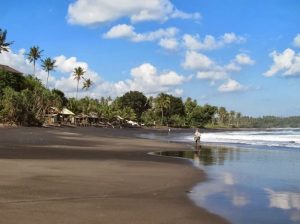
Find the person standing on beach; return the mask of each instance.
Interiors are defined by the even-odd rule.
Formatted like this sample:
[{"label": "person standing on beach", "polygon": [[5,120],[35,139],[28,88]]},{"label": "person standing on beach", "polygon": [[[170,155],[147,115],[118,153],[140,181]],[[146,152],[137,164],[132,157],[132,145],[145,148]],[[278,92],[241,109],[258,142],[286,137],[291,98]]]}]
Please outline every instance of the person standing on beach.
[{"label": "person standing on beach", "polygon": [[196,129],[194,136],[194,140],[196,144],[197,147],[199,141],[199,145],[200,143],[201,133],[200,135],[199,129]]}]

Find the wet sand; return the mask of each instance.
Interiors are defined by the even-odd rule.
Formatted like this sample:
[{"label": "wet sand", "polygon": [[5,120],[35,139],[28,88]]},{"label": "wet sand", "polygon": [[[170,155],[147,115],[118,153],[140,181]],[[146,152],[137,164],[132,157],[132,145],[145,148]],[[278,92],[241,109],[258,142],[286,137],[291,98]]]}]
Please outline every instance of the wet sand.
[{"label": "wet sand", "polygon": [[41,224],[66,223],[74,224],[90,223],[126,223],[130,224],[137,223],[228,223],[224,219],[194,205],[188,198],[186,194],[194,185],[205,178],[205,174],[199,170],[194,168],[185,160],[148,155],[147,153],[152,151],[188,149],[186,145],[135,138],[136,133],[147,132],[152,130],[134,129],[106,129],[89,127],[85,128],[31,128],[19,127],[17,128],[0,128],[0,223],[10,224],[14,223],[30,224],[37,223]]}]

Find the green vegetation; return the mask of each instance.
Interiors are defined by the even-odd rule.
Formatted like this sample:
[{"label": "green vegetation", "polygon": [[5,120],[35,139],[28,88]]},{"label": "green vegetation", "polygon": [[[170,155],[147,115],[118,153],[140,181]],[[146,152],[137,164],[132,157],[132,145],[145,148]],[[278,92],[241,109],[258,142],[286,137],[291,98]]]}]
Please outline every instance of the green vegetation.
[{"label": "green vegetation", "polygon": [[[136,91],[131,91],[113,100],[109,97],[108,98],[94,99],[87,97],[81,99],[71,98],[67,98],[62,91],[55,89],[51,91],[42,85],[41,81],[31,75],[23,76],[19,74],[12,74],[0,69],[0,122],[5,123],[21,125],[39,125],[43,124],[46,112],[52,107],[62,108],[67,107],[76,114],[86,114],[95,113],[100,117],[108,121],[113,121],[118,116],[128,120],[134,120],[149,126],[159,125],[175,127],[196,127],[219,128],[257,128],[280,127],[300,127],[300,117],[281,118],[268,116],[268,117],[257,118],[247,117],[233,111],[228,111],[223,107],[217,107],[209,105],[199,105],[196,100],[188,98],[184,102],[180,97],[176,97],[169,94],[161,93],[155,98],[151,97],[147,98],[143,93]],[[83,87],[87,89],[92,84],[87,79]]]},{"label": "green vegetation", "polygon": [[[4,123],[14,124],[21,125],[32,125],[36,126],[42,124],[44,120],[44,116],[47,109],[52,106],[62,107],[62,98],[55,91],[51,91],[45,88],[42,84],[38,79],[31,76],[26,76],[17,86],[13,84],[12,86],[8,85],[1,89],[2,93],[0,99],[0,121]],[[3,70],[0,75],[4,74]]]},{"label": "green vegetation", "polygon": [[[91,80],[84,77],[86,71],[81,67],[76,67],[73,71],[74,79],[77,83],[76,98],[67,98],[63,92],[57,89],[49,90],[48,85],[49,72],[54,70],[55,66],[55,61],[48,57],[44,60],[41,60],[43,69],[48,73],[46,87],[37,78],[30,75],[24,75],[0,69],[0,122],[21,125],[40,125],[44,123],[46,113],[52,107],[61,108],[66,107],[76,114],[97,114],[97,116],[108,121],[112,121],[119,117],[128,120],[137,121],[147,126],[156,126],[158,125],[176,127],[196,127],[219,128],[259,128],[282,127],[300,127],[300,116],[284,118],[268,116],[269,117],[255,118],[244,116],[240,113],[233,111],[227,111],[225,107],[220,107],[212,106],[207,104],[201,105],[195,100],[188,98],[184,101],[179,97],[164,93],[157,94],[157,97],[146,97],[142,92],[134,91],[127,92],[124,95],[113,100],[110,97],[106,98],[95,99],[87,97],[78,100],[78,91],[80,79],[84,79],[83,88],[87,90],[94,84]],[[36,61],[41,58],[42,51],[37,45],[29,49],[28,58],[33,64],[35,75],[35,69]],[[0,29],[0,51],[7,51],[9,45],[13,42],[6,42],[6,36],[7,32]]]}]

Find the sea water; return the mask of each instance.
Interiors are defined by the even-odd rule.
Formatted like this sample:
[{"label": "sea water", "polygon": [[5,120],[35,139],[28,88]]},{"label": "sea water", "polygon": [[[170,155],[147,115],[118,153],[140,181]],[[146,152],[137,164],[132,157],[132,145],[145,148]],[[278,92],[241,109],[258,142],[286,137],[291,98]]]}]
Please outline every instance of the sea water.
[{"label": "sea water", "polygon": [[[253,223],[268,223],[272,224],[281,223],[300,223],[300,129],[269,129],[265,130],[254,130],[231,132],[203,133],[201,138],[202,146],[196,150],[192,144],[189,146],[194,150],[177,152],[161,152],[160,155],[184,157],[188,159],[196,166],[204,170],[208,175],[208,180],[200,183],[195,186],[188,195],[198,206],[203,207],[214,213],[221,215],[234,223],[252,224]],[[176,141],[189,143],[193,143],[193,133],[167,133],[165,134],[151,134],[145,137],[163,139],[169,141]]]}]

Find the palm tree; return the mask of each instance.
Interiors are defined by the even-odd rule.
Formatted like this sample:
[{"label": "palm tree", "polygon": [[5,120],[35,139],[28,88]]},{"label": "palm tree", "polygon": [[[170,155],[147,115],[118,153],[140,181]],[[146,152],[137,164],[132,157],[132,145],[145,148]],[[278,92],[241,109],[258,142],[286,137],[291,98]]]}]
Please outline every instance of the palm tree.
[{"label": "palm tree", "polygon": [[6,30],[1,31],[3,30],[0,28],[0,54],[2,50],[3,51],[9,52],[8,51],[9,44],[10,45],[14,42],[6,42],[6,38],[7,32]]},{"label": "palm tree", "polygon": [[237,113],[236,114],[237,127],[239,127],[240,123],[240,121],[242,114],[239,112]]},{"label": "palm tree", "polygon": [[31,46],[29,53],[26,55],[29,57],[27,57],[31,64],[31,62],[33,62],[34,72],[34,76],[35,74],[35,65],[37,60],[41,58],[42,55],[40,54],[44,51],[43,50],[39,50],[41,49],[37,46],[33,46],[32,48]]},{"label": "palm tree", "polygon": [[159,108],[160,108],[162,117],[161,119],[161,123],[163,126],[164,110],[164,109],[168,109],[170,106],[170,97],[169,97],[166,95],[162,93],[156,98],[156,107]]},{"label": "palm tree", "polygon": [[55,70],[53,69],[57,66],[55,66],[56,60],[52,60],[52,59],[48,57],[49,58],[47,58],[44,60],[42,60],[42,67],[47,73],[48,74],[47,77],[46,87],[48,88],[48,84],[49,72]]},{"label": "palm tree", "polygon": [[84,80],[83,86],[82,89],[84,89],[88,90],[93,84],[93,83],[89,78],[87,79],[83,78]]},{"label": "palm tree", "polygon": [[229,113],[230,120],[230,124],[233,125],[234,123],[234,121],[236,113],[235,111],[231,110]]},{"label": "palm tree", "polygon": [[223,126],[225,123],[225,121],[227,112],[225,107],[220,107],[218,110],[218,114],[220,119],[220,122]]},{"label": "palm tree", "polygon": [[77,99],[78,94],[78,90],[79,82],[83,77],[85,73],[84,69],[82,67],[78,66],[79,67],[74,68],[73,75],[75,80],[77,80],[77,84],[76,99]]}]

